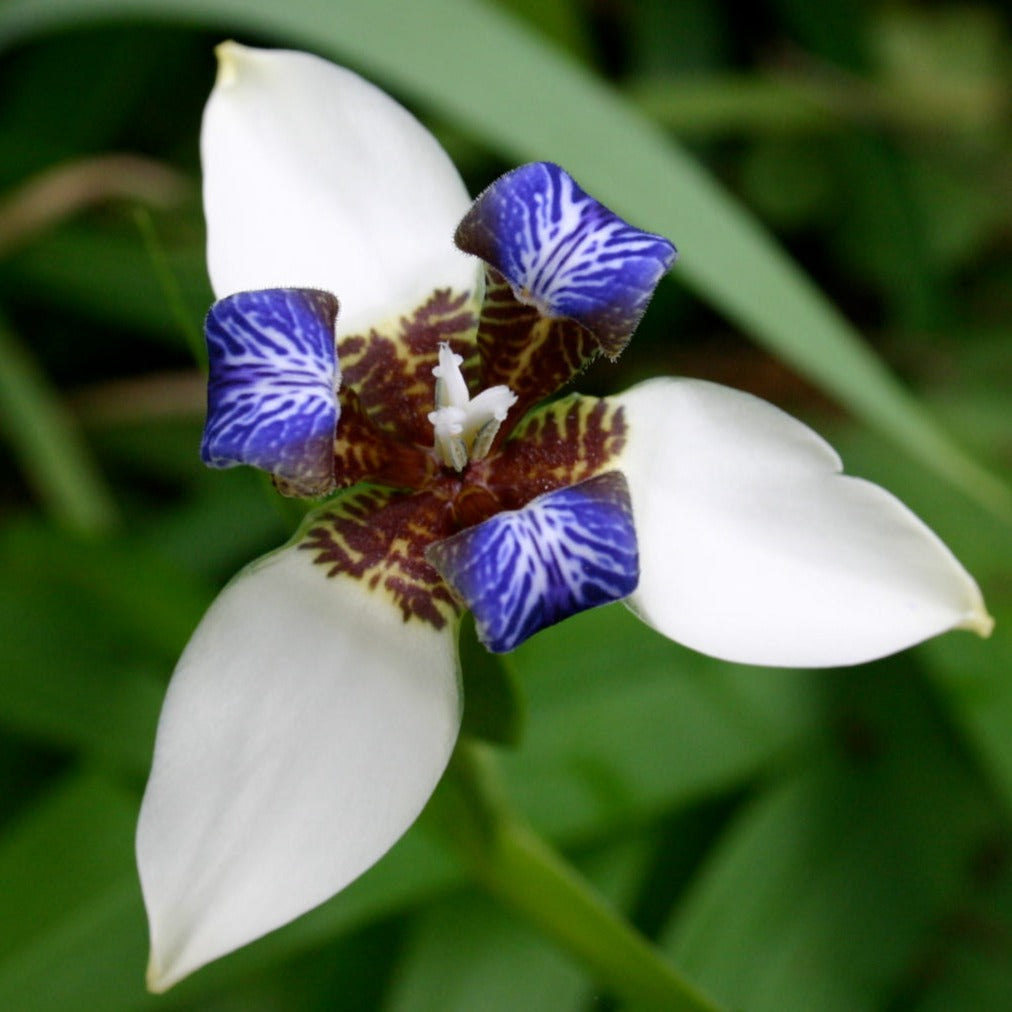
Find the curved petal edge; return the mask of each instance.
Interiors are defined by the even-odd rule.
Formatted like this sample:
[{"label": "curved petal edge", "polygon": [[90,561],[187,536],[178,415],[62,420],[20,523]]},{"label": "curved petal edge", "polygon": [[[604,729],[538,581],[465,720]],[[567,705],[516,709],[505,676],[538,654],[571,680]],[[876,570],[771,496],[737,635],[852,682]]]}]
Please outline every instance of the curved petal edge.
[{"label": "curved petal edge", "polygon": [[641,384],[614,399],[622,407],[627,427],[627,442],[615,463],[628,478],[640,551],[641,583],[627,603],[649,624],[668,637],[707,654],[733,661],[775,666],[819,667],[855,664],[891,654],[950,629],[966,628],[987,636],[993,624],[976,583],[937,536],[894,496],[872,483],[841,474],[840,458],[818,435],[783,412],[753,396],[706,382],[684,379],[659,379]]},{"label": "curved petal edge", "polygon": [[352,579],[330,576],[296,545],[269,556],[242,572],[212,604],[178,664],[160,718],[153,768],[144,797],[137,835],[137,856],[151,936],[150,989],[161,992],[202,965],[269,932],[329,898],[376,862],[412,824],[438,782],[456,741],[461,709],[454,622],[439,631],[423,623],[405,623],[399,611]]},{"label": "curved petal edge", "polygon": [[226,41],[217,48],[220,72],[204,113],[201,137],[204,204],[208,230],[208,271],[217,298],[247,290],[297,286],[334,292],[342,303],[337,338],[395,324],[439,290],[477,294],[482,284],[480,266],[453,247],[452,234],[471,201],[456,168],[431,134],[404,107],[354,73],[306,52],[256,49]]}]

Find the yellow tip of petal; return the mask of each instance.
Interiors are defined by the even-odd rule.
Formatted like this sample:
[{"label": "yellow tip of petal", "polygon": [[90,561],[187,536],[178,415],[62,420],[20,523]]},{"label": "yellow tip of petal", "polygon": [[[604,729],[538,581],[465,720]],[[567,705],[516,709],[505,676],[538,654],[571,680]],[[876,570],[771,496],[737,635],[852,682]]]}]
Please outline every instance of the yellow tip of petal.
[{"label": "yellow tip of petal", "polygon": [[218,62],[218,68],[215,87],[226,87],[232,85],[238,77],[238,61],[247,48],[232,40],[228,40],[216,46],[214,51]]},{"label": "yellow tip of petal", "polygon": [[172,979],[167,979],[161,966],[157,962],[153,951],[149,957],[146,975],[146,986],[148,991],[153,994],[161,994],[166,992],[176,981]]},{"label": "yellow tip of petal", "polygon": [[959,628],[974,632],[982,638],[989,638],[995,626],[995,620],[987,611],[982,602],[981,605],[960,624]]}]

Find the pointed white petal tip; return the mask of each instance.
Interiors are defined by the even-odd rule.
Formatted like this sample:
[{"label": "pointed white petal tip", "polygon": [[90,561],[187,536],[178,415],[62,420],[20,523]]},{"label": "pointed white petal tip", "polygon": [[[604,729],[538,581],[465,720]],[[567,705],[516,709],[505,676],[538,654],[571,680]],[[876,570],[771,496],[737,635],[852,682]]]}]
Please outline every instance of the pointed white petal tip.
[{"label": "pointed white petal tip", "polygon": [[239,72],[239,63],[243,55],[248,52],[247,48],[231,40],[219,44],[214,50],[217,60],[217,74],[215,82],[215,87],[223,88],[231,86],[236,82]]},{"label": "pointed white petal tip", "polygon": [[146,973],[146,988],[152,994],[162,994],[169,990],[180,978],[166,975],[156,959],[154,951],[149,954],[149,960]]},{"label": "pointed white petal tip", "polygon": [[137,833],[137,858],[151,935],[148,988],[161,993],[207,963],[262,936],[327,900],[378,861],[411,825],[435,788],[451,753],[459,727],[460,701],[455,624],[438,629],[420,622],[405,623],[395,602],[347,578],[330,579],[296,544],[248,568],[221,593],[194,634],[174,674],[160,718],[153,767],[143,801]]},{"label": "pointed white petal tip", "polygon": [[452,232],[470,204],[468,193],[452,162],[429,132],[407,111],[379,89],[352,72],[307,53],[250,48],[228,41],[218,46],[219,76],[205,109],[201,139],[205,215],[208,229],[208,272],[218,298],[237,292],[276,287],[316,288],[335,293],[342,301],[337,336],[367,332],[410,314],[437,290],[477,293],[482,265],[453,246]]},{"label": "pointed white petal tip", "polygon": [[976,633],[981,638],[986,639],[990,637],[995,625],[995,620],[987,611],[982,599],[975,610],[956,628]]},{"label": "pointed white petal tip", "polygon": [[649,624],[668,637],[707,654],[735,662],[775,666],[822,667],[851,665],[881,658],[959,627],[987,637],[993,626],[977,584],[938,537],[894,496],[872,483],[842,474],[839,456],[811,430],[773,406],[741,392],[700,381],[661,379],[639,385],[617,399],[626,410],[628,441],[617,464],[629,481],[641,558],[641,581],[628,603]]}]

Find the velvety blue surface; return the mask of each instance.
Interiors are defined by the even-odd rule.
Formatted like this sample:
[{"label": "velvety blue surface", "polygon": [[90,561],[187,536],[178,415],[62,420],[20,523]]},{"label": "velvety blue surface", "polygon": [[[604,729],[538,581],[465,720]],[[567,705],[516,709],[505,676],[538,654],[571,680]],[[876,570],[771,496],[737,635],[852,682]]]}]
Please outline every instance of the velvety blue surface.
[{"label": "velvety blue surface", "polygon": [[245,463],[309,488],[324,489],[333,473],[333,440],[339,412],[336,394],[339,377],[334,335],[337,301],[330,293],[308,289],[279,289],[238,293],[214,303],[206,319],[205,328],[209,358],[208,411],[201,451],[202,460],[211,467],[227,467]]},{"label": "velvety blue surface", "polygon": [[661,276],[670,268],[678,253],[666,238],[634,228],[584,192],[562,168],[551,163],[531,163],[504,175],[479,196],[459,227],[455,239],[463,250],[480,256],[509,280],[518,298],[538,305],[544,315],[574,318],[597,336],[608,354],[617,354],[634,331]]},{"label": "velvety blue surface", "polygon": [[539,630],[586,609],[626,597],[634,591],[639,579],[638,552],[626,480],[619,472],[609,472],[579,484],[542,495],[520,510],[502,513],[429,548],[428,558],[474,613],[479,639],[493,652],[508,652]]}]

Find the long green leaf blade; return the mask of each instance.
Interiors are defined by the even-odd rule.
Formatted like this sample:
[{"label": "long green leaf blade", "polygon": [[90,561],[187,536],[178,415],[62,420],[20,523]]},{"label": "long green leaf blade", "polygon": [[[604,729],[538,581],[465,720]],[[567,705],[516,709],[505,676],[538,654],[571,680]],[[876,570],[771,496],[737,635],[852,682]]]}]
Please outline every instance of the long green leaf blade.
[{"label": "long green leaf blade", "polygon": [[336,5],[326,0],[293,0],[280,6],[269,0],[11,0],[0,15],[0,47],[49,28],[119,16],[171,18],[221,27],[227,32],[258,31],[355,62],[455,119],[509,158],[562,161],[586,188],[633,220],[675,237],[683,253],[680,276],[736,323],[852,411],[947,480],[996,511],[1012,517],[1012,489],[965,454],[903,388],[845,320],[752,217],[699,168],[675,143],[608,85],[503,12],[479,0],[428,0],[407,5],[394,0],[364,0]]},{"label": "long green leaf blade", "polygon": [[0,318],[0,428],[20,459],[25,475],[54,519],[68,530],[78,534],[96,536],[108,533],[117,523],[116,507],[71,418],[28,351]]}]

